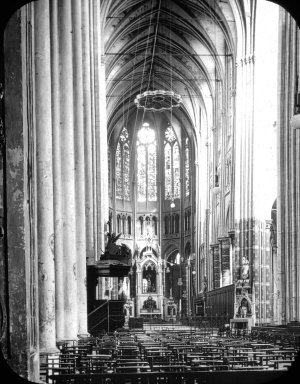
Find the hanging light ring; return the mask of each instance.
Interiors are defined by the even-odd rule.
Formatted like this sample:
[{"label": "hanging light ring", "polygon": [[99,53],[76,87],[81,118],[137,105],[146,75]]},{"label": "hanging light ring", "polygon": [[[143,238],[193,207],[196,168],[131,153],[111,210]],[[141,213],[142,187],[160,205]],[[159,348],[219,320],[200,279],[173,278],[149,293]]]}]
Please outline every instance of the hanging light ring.
[{"label": "hanging light ring", "polygon": [[146,111],[161,112],[165,110],[169,110],[179,107],[182,102],[181,96],[172,91],[158,90],[148,91],[137,95],[134,101],[138,109],[143,109]]}]

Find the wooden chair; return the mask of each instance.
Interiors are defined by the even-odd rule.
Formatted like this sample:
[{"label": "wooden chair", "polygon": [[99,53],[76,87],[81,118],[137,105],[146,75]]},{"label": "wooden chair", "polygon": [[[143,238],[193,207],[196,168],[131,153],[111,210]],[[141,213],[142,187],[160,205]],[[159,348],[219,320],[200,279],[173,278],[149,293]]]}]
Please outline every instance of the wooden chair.
[{"label": "wooden chair", "polygon": [[195,366],[191,369],[194,371],[227,371],[229,370],[229,366],[228,365],[218,364],[215,364],[211,365],[203,365]]},{"label": "wooden chair", "polygon": [[293,362],[294,361],[290,359],[286,360],[282,359],[277,359],[275,360],[270,360],[268,366],[274,368],[274,369],[278,369],[287,368],[291,366]]},{"label": "wooden chair", "polygon": [[183,364],[154,364],[152,367],[152,372],[182,372],[187,370],[188,368],[188,366]]}]

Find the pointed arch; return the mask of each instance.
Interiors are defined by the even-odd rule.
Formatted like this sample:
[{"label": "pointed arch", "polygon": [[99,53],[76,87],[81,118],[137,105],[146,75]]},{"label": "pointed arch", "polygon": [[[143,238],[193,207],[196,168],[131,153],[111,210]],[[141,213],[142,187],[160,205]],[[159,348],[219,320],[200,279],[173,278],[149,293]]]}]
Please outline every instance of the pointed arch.
[{"label": "pointed arch", "polygon": [[125,234],[126,234],[127,230],[126,232],[126,216],[124,215],[122,215],[122,233]]},{"label": "pointed arch", "polygon": [[117,232],[120,233],[121,233],[121,217],[119,213],[117,216]]},{"label": "pointed arch", "polygon": [[129,235],[133,234],[130,232],[132,232],[131,227],[131,216],[128,216],[127,219],[127,225],[128,231],[128,235]]}]

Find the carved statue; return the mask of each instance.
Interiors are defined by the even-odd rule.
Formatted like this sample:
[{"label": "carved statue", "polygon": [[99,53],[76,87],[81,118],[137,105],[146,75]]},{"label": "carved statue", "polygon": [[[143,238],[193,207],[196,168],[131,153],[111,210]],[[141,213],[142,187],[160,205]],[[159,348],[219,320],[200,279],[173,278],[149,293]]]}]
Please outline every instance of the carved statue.
[{"label": "carved statue", "polygon": [[151,235],[148,231],[147,233],[146,240],[146,247],[147,251],[150,251],[152,248],[152,242],[153,240]]},{"label": "carved statue", "polygon": [[249,261],[244,255],[242,259],[241,277],[244,280],[249,278]]},{"label": "carved statue", "polygon": [[247,299],[243,298],[241,301],[240,305],[238,309],[238,316],[244,318],[250,316],[251,316],[251,306]]}]

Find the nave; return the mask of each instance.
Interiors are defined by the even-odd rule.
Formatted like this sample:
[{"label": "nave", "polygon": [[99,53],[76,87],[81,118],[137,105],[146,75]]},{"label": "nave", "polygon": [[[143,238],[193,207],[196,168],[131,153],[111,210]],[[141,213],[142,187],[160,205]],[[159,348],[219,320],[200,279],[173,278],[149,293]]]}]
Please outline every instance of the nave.
[{"label": "nave", "polygon": [[216,378],[213,373],[222,374],[222,383],[232,382],[234,379],[244,383],[263,383],[276,379],[289,372],[293,366],[299,347],[299,340],[294,335],[280,334],[274,339],[274,333],[258,330],[253,330],[243,337],[228,333],[220,333],[217,329],[205,330],[200,328],[183,326],[162,326],[154,325],[144,329],[130,329],[120,328],[113,332],[106,332],[96,337],[81,338],[77,341],[66,341],[59,346],[59,354],[47,357],[41,364],[41,380],[48,383],[159,383],[198,383],[207,378],[213,382]]},{"label": "nave", "polygon": [[[126,375],[133,375],[127,382],[155,380],[158,376],[140,348],[136,333],[153,338],[153,332],[172,331],[174,323],[219,322],[240,330],[245,342],[264,342],[276,349],[294,348],[292,339],[287,345],[276,338],[277,332],[300,325],[300,42],[299,21],[276,1],[251,0],[21,0],[22,6],[10,14],[1,30],[0,62],[0,347],[5,361],[19,377],[38,383],[45,379],[55,381],[84,381],[119,380]],[[194,383],[195,375],[213,375],[201,381],[217,381],[215,375],[235,377],[235,382],[258,381],[289,370],[271,359],[251,356],[245,360],[261,364],[240,371],[237,364],[225,364],[224,356],[194,348],[188,352],[202,353],[223,370],[196,371],[196,364],[178,357],[171,347],[162,343],[169,350],[172,359],[166,363],[185,372],[158,372],[163,382],[173,375]],[[144,322],[143,332],[131,329],[131,337],[136,346],[136,358],[149,365],[146,372],[117,372],[120,340],[129,331],[110,333],[123,326],[124,316],[130,328],[132,320]],[[94,373],[88,358],[105,337],[113,337],[114,347],[109,356],[110,366],[102,364],[110,372]],[[219,338],[238,339],[233,335],[221,335],[195,327],[189,332],[205,342],[215,342]],[[272,338],[255,336],[256,327],[272,328]],[[46,369],[51,358],[57,366]],[[76,376],[68,379],[62,373]]]}]

